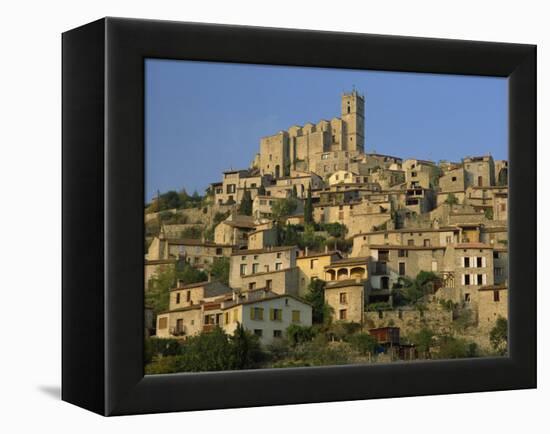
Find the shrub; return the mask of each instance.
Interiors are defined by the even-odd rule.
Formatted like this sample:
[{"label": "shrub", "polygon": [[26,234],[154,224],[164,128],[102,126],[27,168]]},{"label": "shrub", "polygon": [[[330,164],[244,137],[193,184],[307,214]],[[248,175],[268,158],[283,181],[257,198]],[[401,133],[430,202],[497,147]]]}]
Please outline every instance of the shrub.
[{"label": "shrub", "polygon": [[349,337],[349,342],[352,348],[356,351],[362,355],[368,355],[373,353],[377,350],[378,344],[376,338],[367,333],[358,333]]},{"label": "shrub", "polygon": [[291,324],[286,330],[286,335],[289,342],[292,346],[295,346],[302,343],[310,341],[314,338],[316,334],[315,330],[311,327],[306,326],[302,326],[295,324]]}]

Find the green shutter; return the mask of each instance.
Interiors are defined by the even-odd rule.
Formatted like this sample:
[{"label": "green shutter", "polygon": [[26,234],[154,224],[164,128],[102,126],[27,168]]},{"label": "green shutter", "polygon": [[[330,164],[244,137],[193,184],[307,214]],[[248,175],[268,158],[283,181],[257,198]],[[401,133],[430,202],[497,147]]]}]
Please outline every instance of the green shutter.
[{"label": "green shutter", "polygon": [[250,310],[250,319],[253,320],[255,319],[254,311],[254,307],[251,307]]},{"label": "green shutter", "polygon": [[272,320],[273,321],[275,316],[275,312],[273,308],[270,308],[270,320]]}]

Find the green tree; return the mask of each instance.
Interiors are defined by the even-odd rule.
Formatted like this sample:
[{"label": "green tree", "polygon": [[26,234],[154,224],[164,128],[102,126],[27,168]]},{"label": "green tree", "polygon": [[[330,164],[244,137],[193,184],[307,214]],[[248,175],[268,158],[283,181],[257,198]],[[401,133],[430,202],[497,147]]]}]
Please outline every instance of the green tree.
[{"label": "green tree", "polygon": [[310,341],[314,338],[316,334],[314,329],[312,327],[297,325],[299,324],[291,324],[286,330],[286,335],[289,342],[292,346],[295,346],[302,343]]},{"label": "green tree", "polygon": [[260,184],[259,188],[258,186],[258,190],[257,194],[262,196],[266,195],[266,190],[264,185],[262,184]]},{"label": "green tree", "polygon": [[230,339],[232,346],[233,369],[249,369],[254,367],[263,357],[258,337],[251,333],[245,330],[240,322]]},{"label": "green tree", "polygon": [[312,321],[316,324],[322,324],[326,326],[330,325],[332,318],[331,311],[331,307],[325,303],[324,295],[326,284],[326,282],[320,279],[313,279],[308,286],[308,291],[305,295],[304,299],[312,305]]},{"label": "green tree", "polygon": [[440,338],[439,347],[439,351],[437,354],[437,358],[442,359],[450,359],[461,358],[478,357],[478,346],[473,342],[470,343],[463,339],[450,336],[444,336]]},{"label": "green tree", "polygon": [[349,337],[349,342],[351,346],[354,350],[358,352],[362,355],[370,355],[374,353],[378,345],[376,338],[367,333],[358,333]]},{"label": "green tree", "polygon": [[238,210],[240,215],[244,215],[251,216],[253,211],[252,206],[252,200],[250,191],[246,188],[246,185],[245,185],[242,199]]},{"label": "green tree", "polygon": [[229,258],[225,257],[219,257],[215,258],[209,270],[211,274],[214,279],[219,281],[227,286],[229,283],[229,278],[230,262]]},{"label": "green tree", "polygon": [[179,208],[181,203],[180,198],[177,192],[175,191],[169,191],[165,193],[160,195],[160,210],[164,210],[168,209]]},{"label": "green tree", "polygon": [[452,206],[452,205],[456,205],[460,202],[458,202],[458,199],[453,193],[449,193],[446,198],[445,203],[446,203]]},{"label": "green tree", "polygon": [[308,186],[307,197],[304,206],[304,222],[306,225],[310,225],[314,223],[313,214],[312,195],[311,190],[311,186],[312,185]]},{"label": "green tree", "polygon": [[275,220],[280,223],[287,217],[291,215],[297,207],[297,200],[291,197],[289,198],[279,200],[275,200],[272,206],[272,215]]},{"label": "green tree", "polygon": [[433,290],[433,284],[438,278],[436,274],[432,272],[420,271],[414,279],[411,279],[407,277],[400,277],[399,282],[403,289],[395,292],[402,292],[395,297],[402,300],[407,303],[416,304],[420,302],[422,298]]},{"label": "green tree", "polygon": [[491,345],[500,355],[505,355],[507,351],[508,333],[508,326],[507,319],[499,316],[493,328],[490,332],[490,339]]},{"label": "green tree", "polygon": [[431,348],[433,344],[433,339],[435,335],[431,329],[425,327],[417,332],[412,334],[409,339],[415,345],[417,350],[425,357],[429,355]]},{"label": "green tree", "polygon": [[184,284],[190,284],[194,283],[203,282],[209,278],[205,272],[193,267],[189,264],[184,263],[182,264],[178,264],[176,274],[176,280],[180,280]]}]

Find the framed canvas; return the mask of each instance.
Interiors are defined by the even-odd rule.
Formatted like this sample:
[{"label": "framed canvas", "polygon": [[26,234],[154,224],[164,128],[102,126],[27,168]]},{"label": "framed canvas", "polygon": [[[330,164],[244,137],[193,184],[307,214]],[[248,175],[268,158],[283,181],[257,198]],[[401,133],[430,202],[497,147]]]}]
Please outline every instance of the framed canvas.
[{"label": "framed canvas", "polygon": [[536,381],[536,47],[529,45],[108,18],[63,33],[63,180],[62,399],[103,415],[116,415],[533,388]]}]

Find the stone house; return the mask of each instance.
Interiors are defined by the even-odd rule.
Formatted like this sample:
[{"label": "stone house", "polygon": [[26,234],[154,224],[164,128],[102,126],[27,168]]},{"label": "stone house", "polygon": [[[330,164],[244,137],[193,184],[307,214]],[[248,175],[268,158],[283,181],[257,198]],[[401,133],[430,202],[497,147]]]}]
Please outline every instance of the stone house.
[{"label": "stone house", "polygon": [[214,195],[214,202],[219,205],[231,203],[238,204],[241,202],[245,189],[249,191],[253,199],[256,195],[260,185],[268,186],[271,182],[271,176],[261,176],[258,170],[250,169],[242,169],[240,170],[232,170],[223,172],[223,181],[211,184],[210,188]]},{"label": "stone house", "polygon": [[286,270],[296,267],[296,260],[298,249],[293,246],[283,246],[257,250],[243,250],[236,252],[231,256],[230,263],[230,270],[229,283],[232,288],[247,288],[250,278],[260,273],[267,273]]},{"label": "stone house", "polygon": [[495,186],[495,166],[493,158],[490,155],[488,156],[468,157],[463,159],[463,164],[465,176],[465,183],[466,187],[474,186],[479,187],[488,187]]},{"label": "stone house", "polygon": [[149,247],[146,256],[146,264],[153,265],[158,264],[158,260],[181,260],[198,268],[203,268],[213,263],[216,258],[225,257],[229,257],[234,250],[233,245],[224,243],[215,243],[193,239],[171,239],[165,238],[162,234],[158,237],[155,237]]},{"label": "stone house", "polygon": [[507,191],[505,192],[495,192],[493,200],[493,220],[506,222],[508,219],[508,195]]},{"label": "stone house", "polygon": [[178,286],[170,291],[169,306],[169,310],[161,313],[157,316],[157,337],[165,338],[172,337],[179,337],[183,338],[198,334],[204,330],[204,323],[205,305],[208,311],[208,303],[225,294],[231,294],[231,289],[219,282],[213,281],[208,281],[185,285],[178,282]]},{"label": "stone house", "polygon": [[409,189],[433,189],[436,185],[440,170],[433,162],[424,160],[412,159],[408,159],[403,162],[402,167],[405,173],[405,177],[406,187]]},{"label": "stone house", "polygon": [[238,249],[248,248],[248,234],[256,230],[257,221],[251,216],[239,215],[232,213],[223,221],[216,226],[214,230],[214,239],[217,244],[229,244],[233,245]]},{"label": "stone house", "polygon": [[312,280],[325,278],[325,267],[342,258],[340,251],[326,251],[321,253],[310,253],[306,251],[305,255],[296,257],[296,265],[299,270],[298,286],[299,290],[298,293],[301,297],[307,294],[309,286]]},{"label": "stone house", "polygon": [[[280,295],[264,289],[241,293],[225,288],[221,294],[208,296],[218,291],[204,292],[204,297],[196,303],[186,302],[179,307],[174,304],[171,296],[170,311],[157,315],[157,336],[163,338],[185,338],[213,330],[215,327],[219,327],[229,334],[233,334],[238,324],[242,324],[245,329],[257,335],[263,345],[271,344],[274,339],[285,337],[287,328],[292,324],[311,326],[312,322],[312,309],[311,305],[300,299],[291,295]],[[188,294],[189,287],[184,287],[174,290],[176,298],[182,289],[183,294]]]},{"label": "stone house", "polygon": [[508,289],[507,285],[499,284],[501,285],[490,285],[478,288],[478,326],[481,332],[487,336],[495,325],[498,318],[501,317],[508,320]]},{"label": "stone house", "polygon": [[260,250],[269,248],[277,245],[277,230],[272,227],[268,228],[258,229],[253,232],[248,233],[248,248],[251,250]]},{"label": "stone house", "polygon": [[351,256],[355,257],[368,255],[370,245],[392,245],[413,247],[418,246],[429,248],[433,246],[439,247],[461,242],[463,229],[457,226],[450,227],[413,228],[379,231],[356,234],[353,238],[353,246]]},{"label": "stone house", "polygon": [[353,322],[363,325],[363,315],[365,303],[365,280],[359,279],[350,279],[346,280],[331,282],[327,283],[324,294],[325,301],[333,310],[333,317],[334,321]]},{"label": "stone house", "polygon": [[243,327],[258,336],[262,345],[270,345],[274,340],[286,337],[286,330],[290,325],[311,326],[312,322],[312,306],[300,298],[287,294],[281,295],[262,290],[250,293],[242,297],[236,297],[232,300],[225,302],[221,305],[223,328],[228,334],[233,334],[238,324],[242,323]]},{"label": "stone house", "polygon": [[494,246],[493,251],[494,281],[495,285],[507,284],[508,278],[508,251],[507,247],[499,246]]}]

